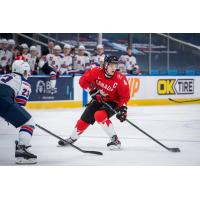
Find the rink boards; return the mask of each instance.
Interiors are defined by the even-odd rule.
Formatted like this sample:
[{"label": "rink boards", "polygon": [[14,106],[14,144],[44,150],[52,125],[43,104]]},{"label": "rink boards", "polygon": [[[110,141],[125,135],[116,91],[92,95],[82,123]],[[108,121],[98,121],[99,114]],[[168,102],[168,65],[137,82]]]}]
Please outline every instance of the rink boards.
[{"label": "rink boards", "polygon": [[[169,98],[174,99],[181,101],[185,101],[191,100],[191,102],[187,102],[187,104],[196,104],[200,103],[199,99],[200,99],[200,76],[127,76],[128,81],[130,89],[131,98],[128,104],[129,106],[152,105],[173,105],[178,103],[170,101],[169,102]],[[72,76],[63,76],[57,79],[57,89],[53,95],[51,94],[50,90],[49,77],[45,76],[39,76],[30,78],[30,83],[32,87],[32,92],[29,103],[27,105],[28,108],[36,109],[43,108],[78,108],[83,106],[83,102],[85,105],[90,99],[89,95],[84,91],[80,88],[79,83],[80,76],[70,77]]]}]

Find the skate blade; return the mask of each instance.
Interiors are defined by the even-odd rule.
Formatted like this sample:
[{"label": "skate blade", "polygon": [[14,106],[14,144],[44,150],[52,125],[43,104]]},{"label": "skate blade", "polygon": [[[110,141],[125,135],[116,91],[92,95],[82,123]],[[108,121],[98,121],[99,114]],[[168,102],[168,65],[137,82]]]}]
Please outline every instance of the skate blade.
[{"label": "skate blade", "polygon": [[36,164],[37,162],[37,160],[33,158],[31,159],[25,159],[22,157],[17,158],[15,159],[15,163],[20,165],[27,164]]},{"label": "skate blade", "polygon": [[56,148],[57,147],[65,148],[71,146],[68,144],[64,145],[64,146],[57,144]]},{"label": "skate blade", "polygon": [[108,147],[110,150],[114,151],[118,151],[122,150],[121,147],[121,145],[112,145]]}]

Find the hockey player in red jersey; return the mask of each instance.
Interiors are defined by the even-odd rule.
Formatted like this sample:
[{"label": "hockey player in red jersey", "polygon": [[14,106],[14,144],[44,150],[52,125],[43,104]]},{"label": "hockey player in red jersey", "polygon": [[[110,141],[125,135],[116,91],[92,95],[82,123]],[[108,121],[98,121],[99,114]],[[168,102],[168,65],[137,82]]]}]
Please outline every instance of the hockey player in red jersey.
[{"label": "hockey player in red jersey", "polygon": [[[110,138],[110,142],[106,145],[111,149],[120,149],[121,144],[113,127],[112,123],[110,119],[115,113],[107,107],[103,102],[105,102],[110,105],[114,109],[118,111],[116,116],[121,122],[125,121],[127,116],[127,103],[130,97],[129,86],[126,78],[121,72],[117,71],[118,61],[117,57],[113,56],[106,56],[102,67],[97,67],[93,68],[85,73],[80,79],[79,83],[82,88],[89,91],[92,98],[91,102],[87,106],[81,117],[77,122],[75,127],[70,137],[66,140],[71,143],[74,143],[87,128],[90,125],[94,125],[95,121],[100,124],[103,129],[108,135]],[[64,146],[68,144],[61,141],[59,141],[59,145]]]}]

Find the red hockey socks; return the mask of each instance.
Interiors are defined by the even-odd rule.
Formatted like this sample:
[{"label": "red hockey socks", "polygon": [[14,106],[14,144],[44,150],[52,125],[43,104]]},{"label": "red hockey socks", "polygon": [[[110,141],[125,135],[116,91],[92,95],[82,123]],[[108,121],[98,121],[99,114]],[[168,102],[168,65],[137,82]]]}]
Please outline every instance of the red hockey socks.
[{"label": "red hockey socks", "polygon": [[77,123],[75,127],[71,136],[72,140],[73,138],[74,140],[79,138],[80,137],[80,133],[81,134],[86,130],[89,125],[88,123],[80,119],[77,121]]},{"label": "red hockey socks", "polygon": [[116,133],[113,126],[111,121],[108,118],[107,112],[103,110],[98,110],[100,111],[95,112],[94,116],[96,121],[100,124],[103,129],[108,135],[111,139],[113,135],[116,135]]}]

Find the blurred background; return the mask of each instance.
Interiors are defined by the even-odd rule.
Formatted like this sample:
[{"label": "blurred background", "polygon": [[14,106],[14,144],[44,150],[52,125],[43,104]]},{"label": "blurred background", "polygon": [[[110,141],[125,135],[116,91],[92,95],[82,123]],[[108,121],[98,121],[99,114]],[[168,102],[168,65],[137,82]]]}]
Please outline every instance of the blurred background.
[{"label": "blurred background", "polygon": [[104,48],[104,54],[113,54],[119,57],[127,53],[127,47],[131,47],[133,55],[136,59],[141,73],[136,73],[136,75],[200,75],[200,33],[124,33],[3,33],[5,34],[0,34],[1,42],[3,38],[7,40],[12,39],[15,41],[15,47],[22,44],[27,44],[29,52],[31,46],[35,46],[37,49],[37,56],[40,60],[44,53],[44,49],[48,47],[48,42],[53,41],[55,45],[59,45],[61,48],[61,54],[65,44],[70,44],[76,55],[77,53],[77,49],[82,44],[85,48],[85,52],[88,56],[91,63],[91,58],[95,53],[95,49],[98,44],[102,44]]}]

